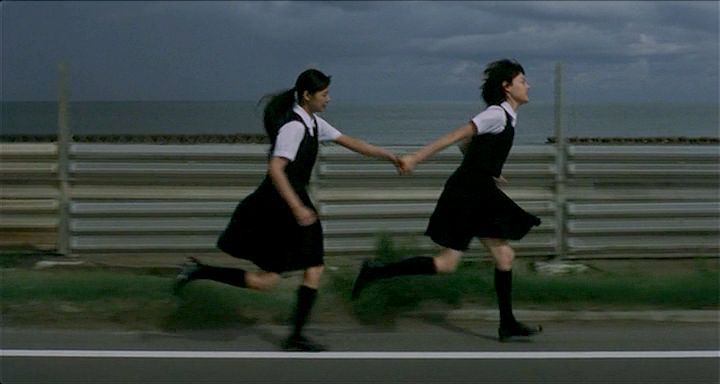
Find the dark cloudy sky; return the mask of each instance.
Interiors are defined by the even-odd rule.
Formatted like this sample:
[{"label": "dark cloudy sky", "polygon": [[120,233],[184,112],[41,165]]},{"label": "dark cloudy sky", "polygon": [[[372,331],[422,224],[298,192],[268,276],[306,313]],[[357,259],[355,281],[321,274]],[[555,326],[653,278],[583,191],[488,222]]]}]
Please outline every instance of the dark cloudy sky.
[{"label": "dark cloudy sky", "polygon": [[4,2],[0,3],[2,22],[2,100],[53,100],[56,94],[57,64],[64,60],[70,67],[71,95],[74,100],[255,100],[265,93],[292,86],[298,73],[312,65],[333,76],[332,96],[335,101],[397,101],[476,100],[483,65],[497,58],[513,57],[525,66],[533,100],[552,101],[554,64],[563,62],[565,95],[567,102],[652,101],[718,103],[718,1],[523,2],[519,1],[423,2],[398,1],[332,2],[194,2],[190,1],[126,2]]}]

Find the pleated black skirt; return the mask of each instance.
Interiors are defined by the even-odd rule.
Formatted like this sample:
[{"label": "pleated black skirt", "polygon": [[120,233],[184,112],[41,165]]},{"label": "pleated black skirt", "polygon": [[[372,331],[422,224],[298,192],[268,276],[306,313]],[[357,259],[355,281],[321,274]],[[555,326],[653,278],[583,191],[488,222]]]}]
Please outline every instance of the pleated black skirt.
[{"label": "pleated black skirt", "polygon": [[[304,269],[315,266],[323,265],[324,249],[322,227],[319,220],[309,226],[300,227],[287,204],[272,186],[268,187],[261,187],[239,203],[234,211],[229,223],[218,239],[217,244],[218,248],[234,257],[251,261],[263,270],[279,273]],[[297,194],[307,207],[315,209],[306,191],[300,189]]]},{"label": "pleated black skirt", "polygon": [[436,243],[444,247],[457,250],[465,251],[473,237],[512,240],[518,240],[522,238],[530,231],[532,227],[540,225],[541,221],[538,217],[528,213],[518,206],[515,202],[496,186],[492,177],[487,176],[475,181],[471,184],[459,182],[452,178],[447,182],[430,219],[425,235],[429,236]]}]

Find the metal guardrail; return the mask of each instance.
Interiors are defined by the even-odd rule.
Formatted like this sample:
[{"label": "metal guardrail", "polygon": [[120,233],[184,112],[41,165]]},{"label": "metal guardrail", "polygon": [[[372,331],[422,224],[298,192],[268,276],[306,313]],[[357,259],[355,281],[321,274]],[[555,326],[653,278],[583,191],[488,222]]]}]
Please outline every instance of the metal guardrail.
[{"label": "metal guardrail", "polygon": [[57,181],[58,166],[57,161],[58,152],[56,143],[17,143],[9,144],[0,142],[0,246],[30,246],[45,249],[55,249],[57,245],[57,236],[59,204],[59,187]]},{"label": "metal guardrail", "polygon": [[[676,257],[719,257],[720,210],[718,152],[717,145],[625,145],[569,145],[566,150],[565,169],[558,170],[554,145],[515,146],[503,174],[510,183],[502,188],[525,209],[541,217],[544,223],[521,241],[513,243],[521,257],[553,255],[559,241],[563,241],[567,258]],[[69,246],[72,253],[101,255],[112,253],[171,254],[177,252],[218,253],[214,246],[218,233],[222,230],[238,201],[251,192],[265,175],[267,144],[118,144],[72,143],[69,153]],[[400,246],[430,255],[435,248],[423,232],[444,182],[462,158],[457,148],[449,148],[420,165],[413,176],[398,177],[390,164],[365,158],[336,146],[322,146],[311,187],[325,230],[328,258],[372,254],[379,233],[390,233]],[[59,188],[58,184],[57,145],[50,143],[0,143],[0,245],[30,245],[46,249],[57,246]],[[557,200],[555,182],[558,171],[565,171],[564,199]],[[557,201],[564,201],[564,223],[556,222]],[[471,246],[470,258],[486,255],[477,242]],[[395,152],[408,153],[417,147],[394,147]],[[565,239],[557,238],[564,230]],[[563,231],[555,231],[561,223]]]},{"label": "metal guardrail", "polygon": [[649,257],[718,256],[720,219],[719,189],[720,171],[718,146],[669,146],[655,145],[633,146],[575,146],[568,146],[568,198],[567,211],[568,247],[573,257],[593,257],[599,254],[608,257]]}]

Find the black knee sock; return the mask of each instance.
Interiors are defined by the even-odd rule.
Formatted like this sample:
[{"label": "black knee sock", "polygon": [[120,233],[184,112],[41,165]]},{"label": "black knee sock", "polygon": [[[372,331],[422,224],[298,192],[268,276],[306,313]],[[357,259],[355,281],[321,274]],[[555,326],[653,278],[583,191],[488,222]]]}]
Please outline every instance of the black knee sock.
[{"label": "black knee sock", "polygon": [[396,262],[383,265],[374,269],[374,275],[378,278],[388,278],[396,276],[409,275],[431,275],[437,273],[432,257],[414,257]]},{"label": "black knee sock", "polygon": [[191,278],[192,280],[205,279],[211,280],[239,287],[247,287],[245,279],[246,270],[240,269],[230,268],[211,266],[202,264],[197,271],[192,274]]},{"label": "black knee sock", "polygon": [[500,320],[501,324],[510,324],[516,321],[513,314],[512,307],[512,270],[503,271],[495,269],[494,283],[498,302],[498,306],[500,314]]},{"label": "black knee sock", "polygon": [[311,310],[315,302],[317,294],[317,289],[311,288],[302,284],[297,291],[297,302],[293,320],[293,325],[292,336],[296,337],[301,335],[304,326],[309,318]]}]

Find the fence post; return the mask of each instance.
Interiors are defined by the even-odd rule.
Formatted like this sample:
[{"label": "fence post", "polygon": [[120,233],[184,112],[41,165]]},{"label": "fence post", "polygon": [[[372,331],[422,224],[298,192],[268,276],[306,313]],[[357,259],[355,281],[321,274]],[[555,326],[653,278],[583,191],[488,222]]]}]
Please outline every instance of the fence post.
[{"label": "fence post", "polygon": [[567,250],[566,247],[567,243],[566,234],[567,223],[566,212],[566,158],[567,154],[566,149],[566,141],[563,134],[562,115],[562,63],[557,63],[555,67],[555,84],[554,113],[554,128],[556,152],[555,157],[556,172],[555,175],[555,219],[556,223],[555,238],[555,258],[565,258]]},{"label": "fence post", "polygon": [[67,65],[61,62],[58,67],[59,82],[58,83],[58,128],[57,137],[58,159],[59,202],[58,213],[59,217],[58,226],[58,250],[60,254],[71,257],[69,212],[70,208],[69,185],[69,150],[70,138],[68,120],[68,80]]}]

